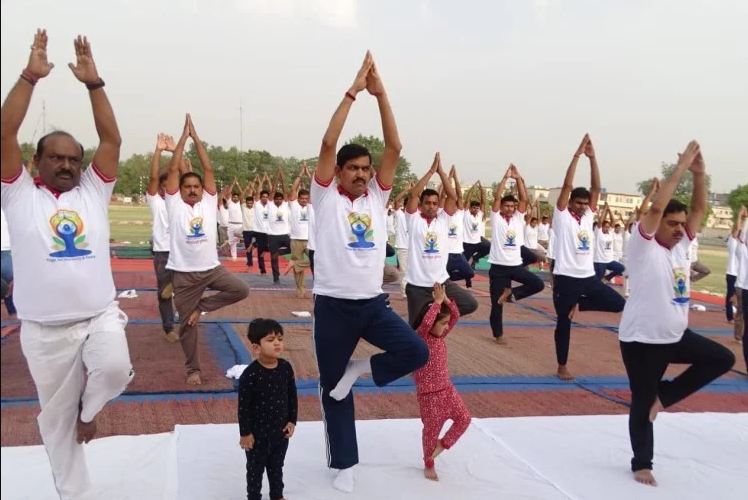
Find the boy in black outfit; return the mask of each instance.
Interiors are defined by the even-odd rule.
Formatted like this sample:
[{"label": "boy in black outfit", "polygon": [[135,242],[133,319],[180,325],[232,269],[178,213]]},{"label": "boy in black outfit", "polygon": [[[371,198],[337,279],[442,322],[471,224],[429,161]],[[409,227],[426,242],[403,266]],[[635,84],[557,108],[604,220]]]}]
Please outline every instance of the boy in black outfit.
[{"label": "boy in black outfit", "polygon": [[247,461],[247,499],[252,500],[261,500],[262,474],[267,469],[271,500],[283,499],[283,465],[288,445],[288,439],[292,437],[297,419],[297,396],[293,369],[288,361],[279,357],[283,351],[283,329],[275,320],[258,318],[250,323],[248,333],[254,360],[245,370],[239,380],[238,418],[240,430],[240,447],[245,450]]}]

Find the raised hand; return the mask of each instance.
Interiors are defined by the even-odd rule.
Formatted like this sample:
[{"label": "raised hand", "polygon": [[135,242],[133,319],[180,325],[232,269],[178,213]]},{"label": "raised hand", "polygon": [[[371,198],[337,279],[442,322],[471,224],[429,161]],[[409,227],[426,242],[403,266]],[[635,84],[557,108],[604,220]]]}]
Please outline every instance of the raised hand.
[{"label": "raised hand", "polygon": [[191,121],[189,113],[188,112],[185,116],[185,121],[182,134],[182,138],[185,139],[190,136],[190,133]]},{"label": "raised hand", "polygon": [[586,148],[587,144],[590,139],[589,138],[589,134],[586,133],[583,137],[583,138],[575,153],[574,157],[580,157],[584,152]]},{"label": "raised hand", "polygon": [[354,94],[362,91],[367,88],[367,77],[373,64],[373,59],[370,51],[367,51],[363,62],[361,67],[358,72],[350,89]]},{"label": "raised hand", "polygon": [[692,139],[688,144],[686,148],[683,152],[678,155],[679,157],[678,163],[676,168],[690,168],[696,158],[700,153],[700,148],[699,143]]},{"label": "raised hand", "polygon": [[690,171],[695,174],[698,173],[705,173],[705,164],[702,153],[701,153],[700,148],[698,153],[695,157],[689,168]]},{"label": "raised hand", "polygon": [[440,304],[444,302],[446,297],[445,289],[443,285],[439,283],[435,283],[433,287],[433,292],[432,294],[434,299],[434,303]]},{"label": "raised hand", "polygon": [[74,46],[77,60],[75,65],[69,63],[68,65],[76,78],[84,84],[92,84],[100,82],[100,78],[97,71],[92,54],[90,44],[86,38],[79,35],[74,41]]},{"label": "raised hand", "polygon": [[165,150],[173,153],[176,148],[176,144],[173,137],[169,135],[165,134],[162,134],[164,138],[165,146]]},{"label": "raised hand", "polygon": [[167,150],[166,137],[166,135],[162,133],[158,133],[157,138],[156,150],[161,151]]},{"label": "raised hand", "polygon": [[48,62],[47,55],[47,42],[48,40],[46,30],[41,29],[37,29],[31,48],[31,52],[29,58],[26,69],[28,71],[34,76],[38,78],[42,78],[48,75],[55,65]]},{"label": "raised hand", "polygon": [[587,137],[587,141],[585,145],[584,152],[585,155],[590,159],[594,158],[595,156],[595,152],[594,147],[590,138],[588,134],[585,136]]},{"label": "raised hand", "polygon": [[189,134],[189,135],[195,142],[199,141],[194,125],[192,121],[190,113],[189,115],[188,113],[186,118]]},{"label": "raised hand", "polygon": [[429,171],[432,175],[436,173],[438,170],[440,166],[440,155],[438,151],[437,153],[435,153],[434,159],[431,166]]},{"label": "raised hand", "polygon": [[366,88],[368,92],[372,95],[376,97],[382,96],[385,92],[383,83],[377,69],[376,65],[372,59],[372,64],[370,69],[366,77]]}]

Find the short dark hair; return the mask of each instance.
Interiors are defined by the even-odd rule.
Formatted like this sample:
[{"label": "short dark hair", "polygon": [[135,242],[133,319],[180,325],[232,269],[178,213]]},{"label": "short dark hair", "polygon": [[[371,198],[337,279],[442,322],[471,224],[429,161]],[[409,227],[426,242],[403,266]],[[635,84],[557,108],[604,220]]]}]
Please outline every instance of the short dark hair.
[{"label": "short dark hair", "polygon": [[663,212],[663,217],[671,213],[675,213],[684,212],[688,215],[688,209],[687,205],[675,199],[671,199],[666,206]]},{"label": "short dark hair", "polygon": [[297,196],[299,196],[310,195],[310,191],[306,189],[301,189],[300,191],[299,189]]},{"label": "short dark hair", "polygon": [[254,201],[254,197],[252,196],[246,196],[245,198],[245,202],[248,201]]},{"label": "short dark hair", "polygon": [[278,322],[272,319],[262,318],[256,318],[250,322],[247,333],[247,337],[251,343],[259,345],[262,339],[271,334],[278,334],[283,335],[283,328]]},{"label": "short dark hair", "polygon": [[572,190],[570,194],[570,200],[579,199],[584,199],[589,200],[591,199],[591,195],[590,191],[586,188],[582,187],[577,187]]},{"label": "short dark hair", "polygon": [[537,217],[532,217],[530,221],[532,224],[532,222],[536,222],[538,221]]},{"label": "short dark hair", "polygon": [[232,197],[235,196],[239,197],[240,195],[241,194],[237,191],[232,191],[231,195]]},{"label": "short dark hair", "polygon": [[198,174],[194,172],[185,172],[187,173],[183,173],[180,177],[179,183],[180,187],[183,185],[184,181],[188,178],[193,177],[198,179],[201,186],[203,186],[203,181],[202,177]]},{"label": "short dark hair", "polygon": [[269,197],[269,191],[263,189],[260,193],[260,198],[263,195],[268,195]]},{"label": "short dark hair", "polygon": [[[433,304],[433,302],[429,302],[424,306],[416,317],[413,328],[417,329],[423,321],[426,314]],[[435,322],[445,318],[451,316],[451,312],[448,305],[446,303],[442,302],[440,310],[436,317]]]},{"label": "short dark hair", "polygon": [[480,202],[475,200],[472,200],[469,205],[470,208],[475,207],[480,207]]},{"label": "short dark hair", "polygon": [[512,194],[508,194],[508,195],[503,196],[500,201],[500,203],[511,202],[518,203],[518,199],[514,196]]},{"label": "short dark hair", "polygon": [[420,195],[419,200],[420,204],[421,202],[422,204],[426,197],[431,196],[435,196],[439,197],[439,193],[436,190],[428,188],[424,189]]},{"label": "short dark hair", "polygon": [[273,198],[275,199],[279,198],[283,198],[285,197],[284,193],[280,192],[281,191],[276,191],[274,194]]},{"label": "short dark hair", "polygon": [[85,152],[83,147],[81,143],[76,140],[73,135],[65,131],[60,130],[56,130],[45,135],[38,140],[36,149],[36,153],[37,158],[41,158],[44,150],[44,145],[47,139],[54,136],[63,136],[68,137],[77,143],[80,149],[81,159],[83,159]]},{"label": "short dark hair", "polygon": [[542,218],[543,221],[548,220],[549,217],[547,215],[543,215]]},{"label": "short dark hair", "polygon": [[368,149],[364,146],[351,143],[353,144],[347,144],[340,148],[336,157],[336,163],[338,167],[342,167],[350,160],[364,156],[368,157],[371,164],[372,159]]}]

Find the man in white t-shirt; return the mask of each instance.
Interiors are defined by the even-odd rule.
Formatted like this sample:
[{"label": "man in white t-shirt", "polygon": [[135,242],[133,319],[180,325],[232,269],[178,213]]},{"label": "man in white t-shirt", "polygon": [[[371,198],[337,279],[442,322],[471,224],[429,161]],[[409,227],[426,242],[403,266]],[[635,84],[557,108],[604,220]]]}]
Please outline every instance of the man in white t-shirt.
[{"label": "man in white t-shirt", "polygon": [[[252,267],[253,265],[252,251],[254,242],[256,238],[255,233],[254,197],[251,195],[247,195],[241,208],[242,212],[242,236],[245,249],[246,263],[248,267]],[[245,194],[249,192],[249,190],[245,190]]]},{"label": "man in white t-shirt", "polygon": [[[505,302],[511,302],[531,296],[543,290],[544,285],[542,280],[524,267],[520,249],[524,242],[524,219],[528,204],[528,199],[524,180],[514,165],[510,165],[495,191],[490,220],[492,236],[489,260],[491,266],[489,272],[491,305],[490,322],[493,335],[497,343],[502,344],[506,342],[503,336],[503,306]],[[517,184],[519,200],[512,195],[503,195],[507,182],[510,178],[515,180]],[[511,287],[513,281],[521,284],[521,286]]]},{"label": "man in white t-shirt", "polygon": [[227,202],[226,206],[227,222],[227,235],[230,254],[233,261],[237,261],[237,247],[239,242],[243,235],[243,221],[241,199],[241,187],[236,177],[235,177],[229,190],[231,194],[230,198]]},{"label": "man in white t-shirt", "polygon": [[[179,342],[179,337],[174,330],[174,312],[172,300],[173,292],[172,272],[166,266],[169,257],[170,239],[169,235],[168,216],[165,201],[165,186],[168,172],[160,173],[160,162],[163,151],[173,152],[176,146],[172,137],[160,132],[157,138],[156,148],[152,156],[150,176],[146,192],[146,200],[153,220],[152,235],[152,249],[154,269],[156,277],[158,306],[166,341],[173,343]],[[186,173],[187,169],[183,161],[181,171]]]},{"label": "man in white t-shirt", "polygon": [[[628,246],[631,296],[624,309],[619,328],[620,347],[630,384],[631,396],[629,431],[634,456],[631,465],[635,480],[641,483],[654,486],[656,482],[651,470],[654,449],[653,424],[658,411],[674,404],[695,392],[729,370],[735,362],[735,356],[727,348],[688,329],[688,315],[690,303],[690,281],[688,247],[707,209],[707,198],[705,166],[698,143],[692,141],[680,156],[676,168],[669,178],[662,182],[656,200],[635,228]],[[693,189],[690,211],[683,203],[670,199],[680,179],[687,169],[693,174]],[[662,380],[670,363],[691,364],[689,368],[671,380]]]},{"label": "man in white t-shirt", "polygon": [[[449,216],[448,227],[448,252],[447,271],[451,281],[460,281],[465,280],[467,285],[474,278],[475,272],[466,259],[464,253],[464,227],[465,213],[463,201],[460,195],[461,191],[461,187],[455,166],[453,165],[449,174],[450,180],[454,182],[454,190],[457,195],[456,204],[456,209],[453,215]],[[446,197],[442,188],[442,195],[440,201],[440,206],[443,207],[446,201]]]},{"label": "man in white t-shirt", "polygon": [[[567,367],[571,325],[571,320],[576,309],[583,311],[588,310],[612,312],[620,312],[626,303],[622,296],[596,278],[593,262],[593,220],[600,192],[600,176],[594,148],[587,133],[575,153],[566,173],[563,186],[556,205],[553,217],[554,245],[553,251],[555,259],[553,269],[554,276],[553,297],[557,320],[554,336],[558,366],[556,375],[563,380],[574,379]],[[574,188],[573,183],[577,164],[582,153],[589,158],[591,169],[591,190],[581,187]]]},{"label": "man in white t-shirt", "polygon": [[741,236],[741,228],[748,218],[748,210],[745,206],[741,206],[739,213],[727,242],[728,260],[726,272],[726,288],[727,292],[725,298],[726,318],[728,322],[734,322],[734,338],[739,342],[743,341],[744,318],[742,312],[742,294],[738,288],[737,283],[739,274],[743,240]]},{"label": "man in white t-shirt", "polygon": [[[620,262],[615,259],[614,246],[614,241],[615,237],[612,228],[613,215],[607,203],[603,208],[598,226],[595,230],[593,260],[596,278],[610,283],[616,277],[622,275],[625,270],[624,266]],[[607,275],[605,271],[609,271]]]},{"label": "man in white t-shirt", "polygon": [[274,284],[279,284],[280,278],[279,257],[282,252],[289,253],[291,249],[289,217],[290,217],[290,209],[289,205],[285,200],[285,194],[281,191],[275,191],[272,203],[268,204],[268,246],[271,256],[271,267]]},{"label": "man in white t-shirt", "polygon": [[691,263],[691,281],[692,283],[703,279],[711,273],[711,269],[700,261],[698,255],[699,244],[698,240],[698,236],[693,238],[689,251]]},{"label": "man in white t-shirt", "polygon": [[737,248],[738,260],[736,281],[735,285],[736,289],[736,294],[740,292],[741,300],[740,305],[742,313],[743,323],[743,331],[742,340],[744,361],[746,365],[746,369],[748,369],[748,218],[742,218],[742,227],[739,238],[740,243]]},{"label": "man in white t-shirt", "polygon": [[407,204],[407,195],[414,184],[411,182],[407,189],[403,189],[396,197],[393,204],[394,212],[393,216],[395,223],[395,235],[394,250],[395,248],[401,279],[400,286],[401,294],[405,296],[406,281],[405,278],[407,272],[408,258],[408,233],[403,198]]},{"label": "man in white t-shirt", "polygon": [[264,253],[268,250],[268,239],[269,225],[270,207],[272,203],[269,200],[270,194],[268,190],[262,189],[260,192],[259,202],[255,204],[254,208],[255,224],[255,231],[257,251],[258,265],[261,274],[266,274],[266,266],[264,257]]},{"label": "man in white t-shirt", "polygon": [[550,223],[549,219],[547,215],[543,215],[537,229],[538,229],[538,242],[543,248],[547,250],[550,238]]},{"label": "man in white t-shirt", "polygon": [[[318,165],[310,188],[317,220],[315,225],[314,332],[315,349],[320,377],[320,394],[325,431],[328,466],[338,470],[332,486],[342,491],[352,492],[354,488],[353,468],[358,461],[353,394],[351,388],[359,376],[369,371],[376,386],[383,386],[423,366],[428,359],[428,349],[422,339],[389,307],[386,295],[381,292],[386,240],[386,207],[400,154],[401,146],[392,110],[371,54],[367,52],[365,60],[354,81],[335,111],[322,141]],[[346,144],[336,153],[336,145],[352,104],[365,88],[378,101],[385,145],[378,171],[374,174],[368,149],[360,145]],[[356,360],[350,358],[361,338],[384,351],[370,357]]]},{"label": "man in white t-shirt", "polygon": [[[468,191],[465,196],[464,204],[468,206],[468,211],[466,209],[463,224],[463,245],[465,258],[470,264],[474,270],[481,259],[489,254],[490,250],[490,242],[485,238],[486,222],[486,210],[485,192],[479,180]],[[478,190],[480,201],[471,200],[471,195],[474,190]],[[468,288],[472,287],[472,282],[469,278],[465,283]]]},{"label": "man in white t-shirt", "polygon": [[[187,115],[184,129],[169,166],[165,200],[169,219],[170,251],[166,268],[173,271],[174,302],[180,317],[179,337],[186,359],[187,385],[198,385],[202,383],[198,349],[198,323],[202,313],[207,313],[242,300],[248,295],[249,290],[246,284],[223,267],[218,260],[215,232],[217,212],[215,180],[211,161],[203,144],[198,137],[189,115]],[[187,137],[192,139],[204,171],[204,178],[192,171],[180,175],[179,169]],[[207,289],[217,290],[217,294],[202,296]]]},{"label": "man in white t-shirt", "polygon": [[613,227],[613,252],[614,260],[620,263],[624,262],[623,261],[623,227],[620,223],[616,222]]},{"label": "man in white t-shirt", "polygon": [[[448,297],[457,305],[461,317],[474,312],[478,306],[477,300],[470,292],[449,279],[447,264],[449,252],[448,238],[449,228],[449,216],[456,212],[456,193],[447,174],[443,171],[439,153],[436,153],[432,166],[410,191],[406,212],[406,220],[408,225],[409,247],[406,293],[409,324],[415,327],[426,312],[428,304],[433,301],[433,291],[435,283],[443,284]],[[438,173],[447,197],[443,210],[439,210],[439,193],[432,189],[424,189],[434,173]]]},{"label": "man in white t-shirt", "polygon": [[110,261],[108,208],[117,175],[121,140],[114,113],[104,90],[104,81],[99,77],[87,39],[80,36],[74,41],[77,63],[69,66],[75,77],[87,87],[99,141],[90,166],[83,171],[84,148],[74,137],[63,131],[51,132],[39,140],[33,162],[40,175],[35,180],[23,166],[17,133],[27,112],[35,84],[49,74],[53,66],[47,59],[47,31],[37,30],[27,66],[11,89],[0,111],[2,126],[0,156],[1,198],[14,248],[14,299],[21,322],[20,342],[38,394],[41,410],[37,420],[58,495],[63,499],[82,498],[91,489],[82,443],[91,441],[96,432],[96,417],[107,402],[121,394],[133,376],[125,332],[127,318],[117,305]]},{"label": "man in white t-shirt", "polygon": [[314,209],[310,202],[310,192],[306,189],[299,189],[302,177],[306,176],[312,179],[305,162],[302,169],[291,188],[289,196],[290,243],[294,276],[297,293],[297,297],[304,298],[306,294],[304,279],[306,270],[309,266],[307,245],[309,237],[309,220]]},{"label": "man in white t-shirt", "polygon": [[7,311],[10,316],[15,316],[17,312],[12,299],[12,292],[13,274],[12,265],[11,244],[5,212],[0,209],[0,215],[1,219],[0,226],[0,232],[2,233],[0,237],[1,255],[0,272],[2,280],[2,297]]}]

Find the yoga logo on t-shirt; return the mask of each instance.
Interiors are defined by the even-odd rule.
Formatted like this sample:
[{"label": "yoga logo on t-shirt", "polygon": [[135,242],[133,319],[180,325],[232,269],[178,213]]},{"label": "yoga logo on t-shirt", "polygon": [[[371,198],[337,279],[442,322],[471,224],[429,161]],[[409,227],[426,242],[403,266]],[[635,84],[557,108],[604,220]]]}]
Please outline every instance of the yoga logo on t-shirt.
[{"label": "yoga logo on t-shirt", "polygon": [[686,304],[689,302],[688,277],[684,268],[673,268],[673,285],[674,295],[673,302],[677,304]]},{"label": "yoga logo on t-shirt", "polygon": [[371,227],[371,219],[369,215],[365,213],[351,212],[346,216],[351,229],[352,235],[350,239],[352,241],[347,245],[352,248],[371,248],[375,246],[373,241],[374,231]]},{"label": "yoga logo on t-shirt", "polygon": [[590,237],[589,233],[585,230],[579,230],[576,235],[578,242],[577,246],[577,250],[586,251],[590,251]]},{"label": "yoga logo on t-shirt", "polygon": [[203,217],[196,217],[191,219],[189,223],[189,227],[187,233],[187,238],[192,239],[201,238],[206,236],[203,230]]},{"label": "yoga logo on t-shirt", "polygon": [[263,220],[269,220],[268,210],[267,209],[262,211],[262,216]]},{"label": "yoga logo on t-shirt", "polygon": [[276,222],[284,222],[283,213],[279,211],[277,212],[276,213]]},{"label": "yoga logo on t-shirt", "polygon": [[504,247],[516,247],[516,233],[515,231],[510,229],[506,233],[506,239],[504,245]]},{"label": "yoga logo on t-shirt", "polygon": [[300,209],[300,216],[299,221],[302,222],[308,222],[308,209],[305,207]]},{"label": "yoga logo on t-shirt", "polygon": [[424,236],[424,253],[430,254],[435,253],[439,253],[438,237],[436,232],[431,231],[427,231]]},{"label": "yoga logo on t-shirt", "polygon": [[473,222],[470,223],[470,228],[471,232],[477,232],[478,230],[478,222],[473,221]]},{"label": "yoga logo on t-shirt", "polygon": [[608,251],[612,249],[612,242],[610,241],[605,241],[604,243],[604,247],[606,251]]},{"label": "yoga logo on t-shirt", "polygon": [[93,252],[84,248],[88,246],[84,232],[84,223],[76,211],[70,210],[58,210],[49,220],[51,228],[54,234],[52,237],[54,243],[52,247],[55,251],[49,254],[52,257],[60,258],[79,257],[91,254]]},{"label": "yoga logo on t-shirt", "polygon": [[448,230],[448,237],[451,238],[456,238],[457,236],[457,225],[455,224],[450,224]]}]

